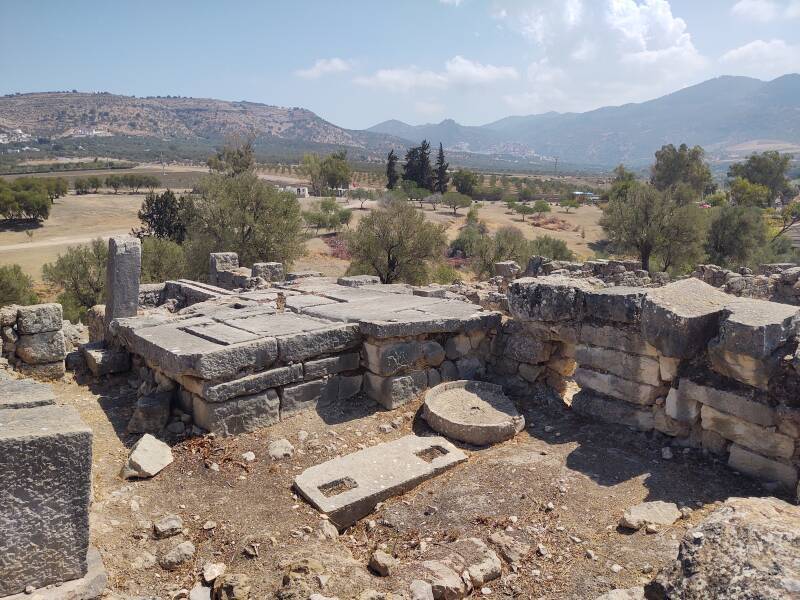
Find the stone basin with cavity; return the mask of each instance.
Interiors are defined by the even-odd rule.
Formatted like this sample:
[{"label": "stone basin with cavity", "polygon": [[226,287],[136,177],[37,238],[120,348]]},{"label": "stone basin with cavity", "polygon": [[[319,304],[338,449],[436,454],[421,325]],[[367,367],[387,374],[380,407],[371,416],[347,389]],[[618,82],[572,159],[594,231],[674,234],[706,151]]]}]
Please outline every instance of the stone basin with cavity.
[{"label": "stone basin with cavity", "polygon": [[423,408],[423,417],[432,429],[450,438],[477,446],[488,445],[511,439],[524,428],[525,419],[517,410],[514,404],[503,392],[502,386],[479,381],[459,380],[440,384],[427,391]]}]

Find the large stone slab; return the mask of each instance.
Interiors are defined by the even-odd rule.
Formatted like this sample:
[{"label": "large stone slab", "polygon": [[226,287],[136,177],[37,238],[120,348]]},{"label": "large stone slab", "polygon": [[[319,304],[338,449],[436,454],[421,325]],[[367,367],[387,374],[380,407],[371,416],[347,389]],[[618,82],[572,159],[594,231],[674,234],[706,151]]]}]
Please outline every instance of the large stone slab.
[{"label": "large stone slab", "polygon": [[614,349],[632,354],[656,357],[658,353],[655,347],[645,341],[639,329],[626,328],[618,326],[600,325],[585,323],[581,326],[578,336],[579,341],[586,344]]},{"label": "large stone slab", "polygon": [[364,387],[367,395],[389,411],[417,398],[427,387],[427,373],[423,370],[419,370],[400,375],[385,377],[377,375],[371,372],[366,372],[364,376]]},{"label": "large stone slab", "polygon": [[588,388],[604,395],[613,397],[634,404],[645,406],[652,405],[658,397],[665,395],[665,389],[625,379],[613,374],[600,372],[588,368],[578,367],[573,376],[577,384],[583,388]]},{"label": "large stone slab", "polygon": [[644,431],[648,431],[654,429],[654,418],[652,410],[648,408],[641,409],[630,403],[610,398],[605,398],[591,393],[591,391],[583,390],[573,397],[572,407],[577,413],[606,422],[624,425]]},{"label": "large stone slab", "polygon": [[373,373],[383,376],[391,376],[403,370],[412,368],[418,364],[423,355],[423,348],[421,343],[415,340],[405,341],[393,341],[377,344],[368,342],[364,342],[362,350],[367,368]]},{"label": "large stone slab", "polygon": [[781,433],[756,425],[734,416],[719,411],[707,405],[703,405],[701,411],[701,420],[703,429],[714,431],[723,437],[760,454],[767,456],[787,459],[791,458],[794,452],[794,439]]},{"label": "large stone slab", "polygon": [[350,324],[328,325],[325,328],[282,336],[277,339],[278,348],[280,360],[287,362],[294,362],[326,354],[339,352],[356,347],[361,342],[358,326]]},{"label": "large stone slab", "polygon": [[590,280],[570,278],[559,275],[551,275],[543,277],[530,277],[517,279],[509,287],[508,299],[510,311],[513,317],[525,321],[551,321],[578,320],[582,319],[585,313],[585,297],[583,291],[595,291],[599,287]]},{"label": "large stone slab", "polygon": [[784,490],[795,491],[798,478],[797,468],[785,462],[768,458],[735,443],[730,445],[730,451],[728,459],[728,467],[762,481],[777,482]]},{"label": "large stone slab", "polygon": [[320,402],[327,403],[338,399],[338,379],[334,378],[320,379],[287,386],[281,389],[280,394],[281,399],[280,408],[281,418],[287,417],[302,411],[316,408]]},{"label": "large stone slab", "polygon": [[295,364],[257,373],[218,384],[208,383],[203,384],[199,394],[209,402],[223,402],[235,397],[255,394],[273,388],[303,380],[303,364]]},{"label": "large stone slab", "polygon": [[10,380],[0,380],[0,409],[33,408],[39,406],[51,405],[55,403],[55,393],[50,385],[41,383],[28,379]]},{"label": "large stone slab", "polygon": [[261,427],[271,425],[279,421],[280,398],[275,390],[271,389],[261,393],[233,398],[225,402],[208,402],[198,396],[193,396],[193,418],[196,425],[218,435],[226,436],[249,432]]},{"label": "large stone slab", "polygon": [[309,380],[324,377],[346,371],[350,371],[357,370],[360,365],[360,356],[358,352],[350,352],[336,356],[315,360],[305,362],[303,366],[304,379]]},{"label": "large stone slab", "polygon": [[51,363],[59,361],[63,361],[66,356],[66,343],[63,331],[59,330],[28,335],[24,335],[20,336],[16,343],[16,355],[26,363],[30,365],[35,365]]},{"label": "large stone slab", "polygon": [[84,344],[80,347],[80,351],[84,358],[88,368],[94,376],[99,377],[111,374],[125,372],[130,370],[130,353],[124,350],[116,350],[106,347],[105,342],[92,342],[94,343]]},{"label": "large stone slab", "polygon": [[20,306],[18,310],[17,327],[17,332],[21,335],[27,335],[60,330],[63,322],[63,313],[61,304],[51,303],[26,306]]},{"label": "large stone slab", "polygon": [[690,358],[702,352],[710,340],[717,335],[720,323],[725,313],[725,307],[730,301],[730,296],[695,278],[690,278],[668,284],[660,288],[655,288],[649,291],[643,302],[642,329],[646,341],[657,348],[662,355],[678,358]]},{"label": "large stone slab", "polygon": [[57,586],[49,586],[35,590],[30,594],[24,592],[3,597],[2,600],[96,600],[103,596],[108,580],[108,575],[104,567],[101,556],[96,548],[90,546],[87,556],[87,571],[83,577],[65,582]]},{"label": "large stone slab", "polygon": [[720,389],[693,381],[687,378],[680,378],[678,392],[682,398],[693,400],[712,407],[719,411],[737,416],[746,421],[766,427],[774,426],[776,422],[776,412],[771,406],[758,402],[753,391],[738,391]]},{"label": "large stone slab", "polygon": [[442,437],[420,437],[409,435],[393,441],[379,444],[346,456],[340,457],[309,468],[295,478],[294,487],[319,511],[326,514],[340,529],[349,526],[370,513],[378,503],[392,496],[408,491],[422,482],[433,477],[467,459],[465,454]]},{"label": "large stone slab", "polygon": [[729,302],[727,316],[721,323],[716,343],[719,348],[727,352],[746,355],[763,360],[770,356],[800,331],[800,307],[747,298],[737,298]]},{"label": "large stone slab", "polygon": [[106,273],[105,302],[105,314],[106,324],[117,318],[131,317],[136,315],[138,308],[141,265],[141,243],[138,238],[131,236],[122,236],[109,238]]},{"label": "large stone slab", "polygon": [[720,374],[735,380],[763,390],[769,389],[771,377],[778,372],[784,354],[779,348],[773,355],[762,358],[755,358],[749,354],[737,353],[726,350],[724,345],[718,337],[709,343],[708,350],[709,359],[713,370]]},{"label": "large stone slab", "polygon": [[660,386],[660,370],[659,361],[655,358],[621,352],[613,349],[594,346],[578,345],[575,358],[579,365],[597,370],[603,370],[628,380],[646,384],[656,387]]},{"label": "large stone slab", "polygon": [[583,291],[586,315],[589,319],[622,323],[636,324],[640,322],[643,301],[647,290],[640,288],[619,286],[609,288],[589,289]]},{"label": "large stone slab", "polygon": [[0,596],[21,593],[30,585],[37,588],[83,577],[87,570],[87,554],[89,546],[89,505],[91,497],[92,432],[73,408],[50,405],[0,411],[0,519]]}]

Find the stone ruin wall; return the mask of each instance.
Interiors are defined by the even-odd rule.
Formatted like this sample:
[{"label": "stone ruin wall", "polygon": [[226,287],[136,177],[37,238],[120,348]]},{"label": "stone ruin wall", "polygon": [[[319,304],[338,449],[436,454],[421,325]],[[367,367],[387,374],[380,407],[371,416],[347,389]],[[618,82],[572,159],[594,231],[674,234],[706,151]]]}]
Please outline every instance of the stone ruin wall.
[{"label": "stone ruin wall", "polygon": [[567,401],[574,411],[590,417],[668,436],[676,446],[701,448],[726,460],[733,469],[773,484],[795,495],[800,464],[800,383],[798,345],[800,322],[797,309],[784,304],[732,297],[692,277],[657,288],[601,287],[589,280],[555,275],[517,279],[509,286],[508,303],[513,321],[507,322],[501,335],[505,348],[495,367],[498,375],[507,379],[506,385],[523,387],[533,382],[545,383],[564,395],[570,377],[582,389]]}]

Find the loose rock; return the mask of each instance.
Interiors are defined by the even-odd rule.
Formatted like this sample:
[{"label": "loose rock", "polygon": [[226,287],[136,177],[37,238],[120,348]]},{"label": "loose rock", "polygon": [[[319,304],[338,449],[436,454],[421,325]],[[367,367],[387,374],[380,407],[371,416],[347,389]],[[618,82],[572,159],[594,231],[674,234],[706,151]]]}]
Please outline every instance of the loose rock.
[{"label": "loose rock", "polygon": [[126,479],[137,478],[149,478],[156,475],[174,460],[171,449],[168,445],[149,434],[145,434],[133,447],[126,464],[122,469],[121,476]]}]

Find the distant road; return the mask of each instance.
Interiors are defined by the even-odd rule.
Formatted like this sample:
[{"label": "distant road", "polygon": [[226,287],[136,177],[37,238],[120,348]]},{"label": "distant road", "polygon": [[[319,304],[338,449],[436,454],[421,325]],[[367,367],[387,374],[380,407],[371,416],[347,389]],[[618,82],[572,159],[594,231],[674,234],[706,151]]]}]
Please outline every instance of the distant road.
[{"label": "distant road", "polygon": [[4,245],[0,244],[0,253],[30,249],[57,246],[69,246],[88,243],[99,237],[105,240],[113,236],[130,234],[130,229],[125,230],[108,232],[102,235],[66,237],[56,238],[40,241],[24,242]]}]

